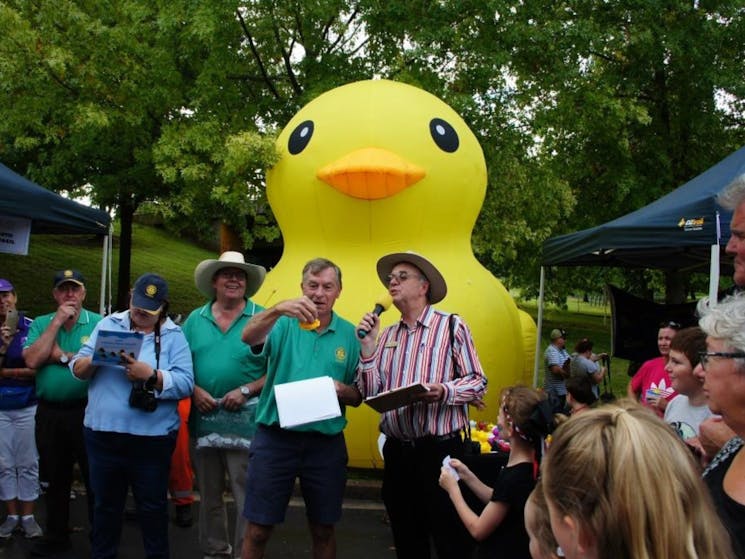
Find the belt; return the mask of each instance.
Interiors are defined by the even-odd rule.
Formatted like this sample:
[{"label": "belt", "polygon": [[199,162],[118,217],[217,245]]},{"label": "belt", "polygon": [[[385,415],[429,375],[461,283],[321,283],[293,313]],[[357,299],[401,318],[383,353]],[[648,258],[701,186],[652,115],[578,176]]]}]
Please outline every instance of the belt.
[{"label": "belt", "polygon": [[69,409],[82,409],[86,407],[87,403],[87,399],[79,399],[60,401],[51,401],[40,398],[39,397],[38,402],[40,406],[52,409],[58,409],[62,410]]},{"label": "belt", "polygon": [[307,437],[311,436],[316,437],[323,437],[327,438],[339,436],[342,433],[327,434],[316,431],[301,431],[283,428],[278,424],[274,423],[269,425],[265,424],[257,424],[257,427],[263,429],[288,436],[301,437]]},{"label": "belt", "polygon": [[403,447],[409,447],[413,448],[418,447],[435,445],[441,443],[448,442],[454,439],[461,437],[461,431],[460,430],[442,435],[428,435],[408,440],[399,439],[394,437],[388,437],[387,440],[391,441]]}]

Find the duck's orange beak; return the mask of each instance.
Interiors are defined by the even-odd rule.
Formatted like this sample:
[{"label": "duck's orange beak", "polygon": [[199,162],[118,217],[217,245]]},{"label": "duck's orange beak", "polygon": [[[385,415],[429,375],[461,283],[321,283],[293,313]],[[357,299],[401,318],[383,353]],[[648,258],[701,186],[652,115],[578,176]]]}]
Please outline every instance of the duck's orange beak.
[{"label": "duck's orange beak", "polygon": [[339,191],[353,197],[372,200],[390,197],[421,180],[426,174],[424,169],[407,161],[394,153],[384,149],[376,148],[363,148],[350,153],[318,170],[317,177]]}]

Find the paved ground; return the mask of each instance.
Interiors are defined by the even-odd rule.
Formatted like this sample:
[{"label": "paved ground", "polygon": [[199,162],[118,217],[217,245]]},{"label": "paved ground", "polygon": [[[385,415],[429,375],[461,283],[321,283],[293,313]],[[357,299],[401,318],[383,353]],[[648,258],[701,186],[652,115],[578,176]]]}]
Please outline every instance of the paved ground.
[{"label": "paved ground", "polygon": [[[346,500],[343,518],[337,527],[337,554],[339,558],[372,559],[395,557],[389,526],[385,522],[382,504],[371,490],[357,491],[352,487]],[[267,549],[267,559],[287,559],[311,557],[310,539],[305,520],[304,506],[301,499],[293,498],[284,524],[277,527]],[[202,559],[198,544],[197,528],[180,528],[171,524],[169,531],[172,559]],[[144,556],[137,522],[127,521],[124,527],[119,559],[140,559]],[[30,541],[19,535],[15,535],[7,541],[0,542],[0,559],[26,559]],[[86,530],[72,534],[73,551],[64,555],[59,555],[60,559],[82,559],[90,556]],[[72,504],[72,521],[74,526],[87,526],[85,499],[79,496]],[[37,514],[40,524],[44,526],[43,497],[39,503]],[[236,509],[230,502],[228,507],[232,518]],[[198,502],[194,511],[196,517]]]}]

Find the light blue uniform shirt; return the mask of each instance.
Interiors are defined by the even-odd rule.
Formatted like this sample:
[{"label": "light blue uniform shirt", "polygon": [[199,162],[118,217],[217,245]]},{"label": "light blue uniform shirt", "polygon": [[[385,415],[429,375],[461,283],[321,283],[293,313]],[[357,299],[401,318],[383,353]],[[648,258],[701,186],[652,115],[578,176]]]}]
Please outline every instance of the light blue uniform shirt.
[{"label": "light blue uniform shirt", "polygon": [[[92,430],[150,436],[162,436],[179,429],[179,417],[177,411],[178,400],[188,396],[193,392],[194,380],[191,353],[183,331],[172,321],[167,318],[160,328],[160,354],[157,369],[162,373],[163,391],[155,391],[158,404],[155,412],[147,412],[129,405],[129,397],[132,385],[122,367],[108,366],[98,366],[89,382],[88,391],[88,402],[85,413],[84,425]],[[111,314],[99,322],[94,331],[70,364],[71,369],[78,358],[92,356],[99,330],[130,331],[129,311]],[[154,334],[150,333],[144,337],[138,360],[145,362],[156,368]]]}]

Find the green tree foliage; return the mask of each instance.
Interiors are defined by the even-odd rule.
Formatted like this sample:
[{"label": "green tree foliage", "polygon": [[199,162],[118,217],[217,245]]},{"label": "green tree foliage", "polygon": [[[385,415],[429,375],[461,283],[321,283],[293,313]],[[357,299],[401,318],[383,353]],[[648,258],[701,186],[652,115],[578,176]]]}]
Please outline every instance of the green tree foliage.
[{"label": "green tree foliage", "polygon": [[[743,10],[736,1],[569,2],[484,0],[393,1],[357,0],[89,1],[1,0],[0,13],[0,159],[40,182],[76,193],[85,189],[96,203],[119,211],[124,242],[133,212],[144,202],[164,215],[173,228],[208,237],[217,218],[240,232],[247,249],[258,239],[274,240],[280,235],[265,199],[263,171],[275,161],[273,137],[299,108],[324,91],[353,80],[385,77],[417,85],[444,99],[460,113],[480,138],[489,170],[488,192],[472,241],[480,260],[511,286],[535,292],[543,240],[553,235],[588,227],[636,209],[686,181],[743,144]],[[596,289],[615,272],[578,273],[562,270],[552,273],[553,296],[560,300],[567,289]]]},{"label": "green tree foliage", "polygon": [[[577,202],[575,211],[562,221],[551,224],[554,235],[586,228],[630,212],[656,199],[700,173],[743,144],[743,83],[745,52],[742,5],[738,2],[656,1],[630,3],[583,1],[575,2],[528,3],[503,11],[513,36],[511,72],[518,77],[517,87],[535,112],[532,124],[549,175],[567,181]],[[581,275],[562,270],[564,284],[582,288]],[[642,275],[631,272],[628,278],[638,285]],[[687,277],[676,273],[677,280],[688,281]],[[566,287],[558,292],[559,299],[566,293]],[[529,270],[516,268],[519,275]]]},{"label": "green tree foliage", "polygon": [[177,2],[168,4],[175,20],[183,21],[182,34],[205,55],[203,67],[189,95],[189,102],[178,116],[169,121],[154,148],[157,169],[167,182],[180,186],[171,197],[162,199],[165,211],[190,227],[202,227],[202,234],[212,233],[212,220],[217,216],[241,234],[246,247],[251,247],[255,238],[274,239],[279,233],[265,199],[263,172],[277,159],[272,142],[276,134],[298,109],[322,92],[347,82],[371,76],[372,61],[363,57],[365,41],[358,11],[346,2],[277,2],[271,1],[207,3]]},{"label": "green tree foliage", "polygon": [[184,38],[175,27],[164,25],[155,7],[145,2],[14,2],[0,3],[0,110],[6,117],[0,125],[0,153],[5,161],[44,185],[55,185],[74,194],[87,193],[97,205],[116,211],[121,221],[118,307],[124,304],[129,281],[132,216],[141,203],[166,195],[171,187],[154,168],[153,146],[161,134],[164,123],[184,104],[184,92],[193,73],[191,58],[179,56]]}]

